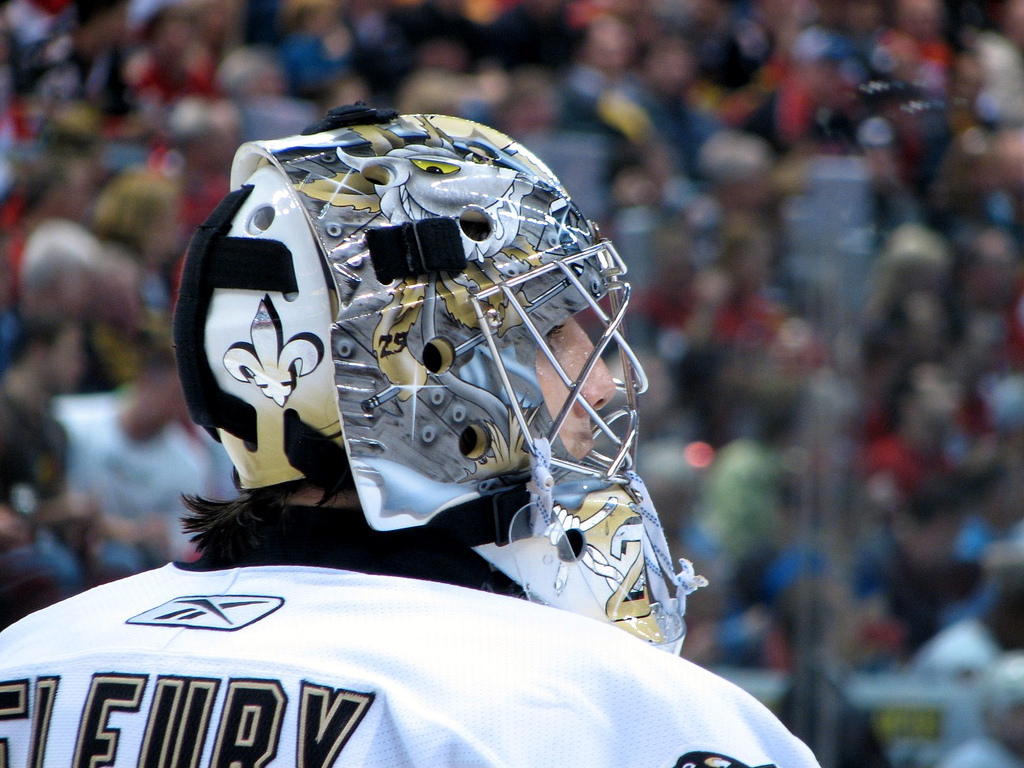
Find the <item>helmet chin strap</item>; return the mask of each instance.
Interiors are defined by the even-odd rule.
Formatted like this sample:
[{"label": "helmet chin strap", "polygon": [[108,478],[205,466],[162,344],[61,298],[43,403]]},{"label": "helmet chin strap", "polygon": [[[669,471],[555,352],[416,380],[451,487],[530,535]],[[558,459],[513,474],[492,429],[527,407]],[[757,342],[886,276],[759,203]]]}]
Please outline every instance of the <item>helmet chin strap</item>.
[{"label": "helmet chin strap", "polygon": [[554,480],[550,469],[551,465],[551,448],[550,441],[546,438],[534,438],[530,447],[531,480],[526,487],[529,491],[534,512],[532,516],[532,531],[534,536],[544,536],[554,519],[553,495]]}]

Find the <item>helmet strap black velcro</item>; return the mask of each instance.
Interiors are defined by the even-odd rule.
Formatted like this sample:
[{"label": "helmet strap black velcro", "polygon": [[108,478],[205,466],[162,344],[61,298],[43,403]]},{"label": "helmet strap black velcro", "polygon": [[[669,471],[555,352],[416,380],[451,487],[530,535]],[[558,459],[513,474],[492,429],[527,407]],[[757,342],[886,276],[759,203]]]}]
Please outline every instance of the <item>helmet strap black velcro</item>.
[{"label": "helmet strap black velcro", "polygon": [[467,260],[462,242],[460,226],[453,218],[430,218],[396,226],[375,228],[367,231],[366,239],[376,276],[380,283],[387,284],[394,280],[441,271],[460,271],[466,268]]},{"label": "helmet strap black velcro", "polygon": [[350,466],[344,448],[327,436],[301,420],[297,411],[289,408],[284,411],[284,452],[291,466],[300,471],[311,484],[324,490],[326,499],[333,496],[341,489],[350,476]]},{"label": "helmet strap black velcro", "polygon": [[[518,538],[512,534],[512,526],[517,514],[532,501],[526,485],[515,485],[444,510],[437,515],[424,526],[426,530],[440,530],[470,547],[474,547],[492,543],[503,546]],[[528,517],[519,519],[528,522]],[[530,535],[528,529],[524,535]]]},{"label": "helmet strap black velcro", "polygon": [[191,418],[217,438],[216,429],[221,429],[251,444],[257,443],[257,417],[255,408],[243,400],[220,389],[209,364],[204,346],[204,329],[214,289],[242,289],[290,293],[298,290],[291,253],[284,244],[277,240],[226,236],[233,220],[253,189],[250,184],[228,194],[193,236],[184,265],[174,317],[174,340],[179,374]]}]

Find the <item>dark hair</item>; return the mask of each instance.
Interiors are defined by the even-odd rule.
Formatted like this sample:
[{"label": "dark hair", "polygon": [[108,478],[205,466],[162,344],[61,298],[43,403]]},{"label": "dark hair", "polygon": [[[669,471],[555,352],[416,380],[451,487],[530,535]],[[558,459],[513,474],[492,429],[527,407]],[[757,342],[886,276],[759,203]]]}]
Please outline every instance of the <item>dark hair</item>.
[{"label": "dark hair", "polygon": [[188,511],[183,518],[183,528],[192,535],[191,540],[203,554],[217,561],[231,562],[252,551],[260,543],[259,530],[262,524],[278,518],[285,509],[290,496],[308,484],[303,478],[271,486],[251,489],[241,489],[237,497],[229,500],[214,500],[195,495],[184,495],[183,499]]}]

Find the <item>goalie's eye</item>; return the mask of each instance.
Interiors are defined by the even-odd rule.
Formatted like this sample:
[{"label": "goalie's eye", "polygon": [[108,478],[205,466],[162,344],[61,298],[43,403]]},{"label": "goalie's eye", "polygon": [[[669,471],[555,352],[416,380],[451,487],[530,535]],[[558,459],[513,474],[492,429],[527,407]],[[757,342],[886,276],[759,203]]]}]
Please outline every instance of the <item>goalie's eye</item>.
[{"label": "goalie's eye", "polygon": [[457,173],[461,168],[457,165],[437,160],[429,159],[412,158],[411,161],[414,166],[427,173],[442,175],[447,175]]}]

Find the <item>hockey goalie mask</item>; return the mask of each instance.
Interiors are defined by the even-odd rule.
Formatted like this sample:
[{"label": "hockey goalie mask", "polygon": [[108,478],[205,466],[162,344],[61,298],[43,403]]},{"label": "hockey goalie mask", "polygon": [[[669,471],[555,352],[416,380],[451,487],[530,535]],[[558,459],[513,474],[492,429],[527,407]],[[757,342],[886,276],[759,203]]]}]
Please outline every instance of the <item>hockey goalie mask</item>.
[{"label": "hockey goalie mask", "polygon": [[379,531],[425,526],[451,531],[542,602],[616,623],[654,644],[673,646],[682,638],[685,595],[701,583],[687,564],[676,574],[656,515],[632,466],[637,435],[636,396],[647,387],[643,371],[624,338],[623,321],[630,296],[624,266],[610,243],[599,238],[545,164],[506,136],[468,120],[431,115],[399,116],[362,107],[338,108],[310,135],[244,145],[234,159],[231,194],[192,240],[175,322],[180,365],[193,417],[218,435],[233,460],[243,487],[253,488],[303,478],[331,493],[350,471],[365,517]]}]

